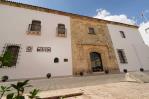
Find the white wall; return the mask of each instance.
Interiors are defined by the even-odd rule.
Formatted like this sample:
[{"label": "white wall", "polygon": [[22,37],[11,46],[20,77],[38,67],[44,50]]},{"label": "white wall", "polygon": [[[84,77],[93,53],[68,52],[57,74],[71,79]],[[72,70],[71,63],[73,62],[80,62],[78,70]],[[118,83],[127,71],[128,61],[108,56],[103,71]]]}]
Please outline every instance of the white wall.
[{"label": "white wall", "polygon": [[149,22],[142,24],[139,29],[140,32],[142,37],[143,37],[143,39],[146,45],[147,44],[149,47],[149,32],[146,32],[145,29],[149,28]]},{"label": "white wall", "polygon": [[[132,28],[121,26],[116,25],[108,24],[108,27],[111,37],[115,51],[119,66],[121,72],[124,70],[122,69],[127,69],[129,71],[136,71],[140,69],[142,66],[145,70],[149,70],[149,47],[147,47],[144,43],[142,38],[137,28]],[[125,53],[127,58],[128,64],[124,64],[120,63],[119,57],[117,53],[117,49],[124,49]],[[126,36],[126,38],[122,38],[120,32],[118,31],[124,31],[124,32]]]},{"label": "white wall", "polygon": [[[26,9],[15,7],[8,6],[0,4],[0,54],[3,54],[1,53],[5,44],[10,44],[8,43],[15,44],[19,44],[21,45],[21,49],[19,53],[18,62],[15,68],[0,68],[0,77],[4,75],[8,75],[11,79],[30,78],[41,77],[45,77],[47,73],[51,73],[53,77],[54,76],[61,76],[72,75],[72,63],[71,46],[71,42],[70,23],[70,19],[69,17],[53,14],[37,11]],[[31,24],[32,20],[40,20],[42,28],[41,29],[41,36],[29,35],[25,34],[28,29],[28,25]],[[64,23],[67,29],[67,37],[65,38],[56,36],[56,28],[59,23]],[[37,52],[37,47],[51,47],[51,51],[50,53],[42,52]],[[33,46],[33,51],[31,52],[26,52],[26,47],[28,46]],[[54,63],[54,58],[57,57],[61,60],[58,64]],[[64,58],[68,58],[68,62],[64,62]]]}]

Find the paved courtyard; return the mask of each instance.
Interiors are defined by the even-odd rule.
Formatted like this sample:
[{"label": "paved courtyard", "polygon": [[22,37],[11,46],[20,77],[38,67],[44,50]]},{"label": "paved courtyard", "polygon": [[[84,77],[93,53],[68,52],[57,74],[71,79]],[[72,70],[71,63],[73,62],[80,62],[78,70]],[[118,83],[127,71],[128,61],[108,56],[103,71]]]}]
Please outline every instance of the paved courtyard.
[{"label": "paved courtyard", "polygon": [[68,99],[149,99],[149,83],[139,84],[141,83],[124,82],[120,82],[118,83],[112,83],[104,84],[93,86],[79,87],[81,88],[64,89],[60,90],[48,91],[41,93],[40,92],[40,96],[44,97],[51,96],[66,94],[71,93],[81,92],[85,93],[81,96],[69,98],[65,98]]},{"label": "paved courtyard", "polygon": [[[47,79],[35,80],[31,80],[30,83],[32,85],[36,88],[40,89],[41,91],[39,95],[41,96],[39,97],[47,97],[59,95],[69,94],[82,92],[85,93],[81,96],[69,98],[66,99],[149,99],[149,83],[142,83],[124,82],[124,80],[125,74],[113,74],[103,75],[99,74],[101,75],[88,76],[78,77],[74,77],[56,78]],[[8,85],[15,82],[8,82],[6,83],[0,83],[2,85]],[[33,89],[34,88],[29,88],[28,87],[27,92]]]},{"label": "paved courtyard", "polygon": [[[124,74],[107,74],[109,75],[101,74],[97,75],[99,74],[92,76],[72,77],[55,78],[45,79],[34,80],[30,80],[30,84],[34,86],[33,87],[34,88],[29,88],[26,90],[31,90],[29,89],[37,88],[43,91],[50,90],[64,89],[69,88],[73,88],[87,86],[92,86],[101,84],[112,83],[120,82],[120,81],[124,80]],[[10,85],[12,83],[17,83],[15,82],[7,82],[5,83],[0,83],[2,85]]]}]

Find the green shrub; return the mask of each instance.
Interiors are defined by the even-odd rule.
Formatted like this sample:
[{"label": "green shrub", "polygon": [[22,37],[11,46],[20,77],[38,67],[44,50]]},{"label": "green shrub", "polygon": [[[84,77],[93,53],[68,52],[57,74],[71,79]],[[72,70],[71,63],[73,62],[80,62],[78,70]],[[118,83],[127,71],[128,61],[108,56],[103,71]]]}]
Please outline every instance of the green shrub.
[{"label": "green shrub", "polygon": [[10,90],[11,87],[4,86],[0,86],[0,99],[2,99],[3,95],[7,92],[12,90]]},{"label": "green shrub", "polygon": [[25,99],[25,97],[23,95],[24,91],[26,87],[28,87],[32,86],[28,84],[29,80],[25,80],[24,82],[19,82],[16,84],[11,84],[11,87],[17,91],[17,94],[13,93],[7,95],[7,99]]},{"label": "green shrub", "polygon": [[12,52],[8,51],[6,51],[2,59],[2,65],[5,66],[11,67],[11,65],[13,61],[13,56]]},{"label": "green shrub", "polygon": [[39,89],[35,89],[29,93],[31,94],[27,96],[30,98],[28,99],[36,99],[40,97],[37,95],[39,93]]},{"label": "green shrub", "polygon": [[[28,80],[26,80],[22,82],[18,82],[17,84],[11,84],[11,86],[9,87],[4,86],[0,86],[0,99],[2,99],[2,98],[6,92],[10,92],[8,93],[10,94],[7,94],[6,99],[25,99],[25,97],[23,95],[24,91],[26,87],[31,87],[31,84],[30,86],[28,82],[30,81]],[[28,96],[30,99],[40,99],[38,95],[39,91],[39,89],[34,89],[33,92],[32,90]],[[15,92],[10,93],[12,91],[11,88],[15,89],[17,91]]]}]

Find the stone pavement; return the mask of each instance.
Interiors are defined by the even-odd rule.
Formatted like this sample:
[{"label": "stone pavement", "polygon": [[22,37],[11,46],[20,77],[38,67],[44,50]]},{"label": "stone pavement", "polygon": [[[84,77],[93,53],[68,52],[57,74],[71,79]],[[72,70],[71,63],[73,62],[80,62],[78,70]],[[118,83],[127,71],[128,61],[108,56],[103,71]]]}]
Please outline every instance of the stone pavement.
[{"label": "stone pavement", "polygon": [[[27,87],[27,92],[33,89],[34,88],[38,88],[39,89],[43,91],[50,90],[56,90],[58,89],[73,88],[87,86],[92,86],[101,84],[112,83],[120,82],[120,81],[124,80],[125,75],[123,74],[109,74],[107,75],[103,74],[99,74],[101,75],[88,76],[76,77],[72,77],[56,78],[44,79],[34,80],[30,80],[30,84],[33,85],[33,88],[28,88]],[[7,82],[5,83],[0,83],[0,85],[10,85],[12,83],[17,83],[15,82]]]},{"label": "stone pavement", "polygon": [[[149,83],[144,83],[142,84],[138,83],[124,82],[120,82],[118,83],[111,83],[99,85],[93,86],[89,86],[78,88],[78,92],[79,90],[83,90],[81,91],[84,92],[84,95],[76,97],[68,98],[69,99],[149,99]],[[71,90],[72,89],[67,89],[68,93],[69,91],[73,91],[75,89]],[[62,89],[61,92],[63,92]],[[58,90],[57,91],[58,93]]]},{"label": "stone pavement", "polygon": [[[69,99],[149,99],[149,83],[138,83],[126,82],[122,82],[120,81],[124,81],[125,75],[126,74],[110,74],[106,75],[98,75],[92,76],[74,77],[56,78],[47,79],[35,80],[31,80],[30,83],[31,84],[35,87],[34,88],[39,88],[41,91],[39,95],[42,99],[42,97],[47,97],[59,95],[70,94],[74,93],[83,92],[84,94],[84,95],[76,97],[68,98]],[[0,85],[8,85],[15,82],[7,82],[5,83],[0,83]],[[33,88],[29,88],[28,87],[27,92],[33,89]],[[147,73],[146,73],[147,75],[149,74]]]},{"label": "stone pavement", "polygon": [[149,78],[148,74],[146,74],[142,72],[129,72],[131,73],[127,73],[125,76],[126,81],[130,81],[131,83],[131,81],[141,83],[149,83]]}]

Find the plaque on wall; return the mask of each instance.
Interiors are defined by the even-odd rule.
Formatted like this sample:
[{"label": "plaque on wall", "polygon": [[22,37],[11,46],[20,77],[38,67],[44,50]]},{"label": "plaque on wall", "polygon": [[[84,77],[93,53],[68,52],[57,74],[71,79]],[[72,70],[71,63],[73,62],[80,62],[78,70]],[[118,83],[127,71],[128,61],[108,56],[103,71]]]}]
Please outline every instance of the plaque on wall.
[{"label": "plaque on wall", "polygon": [[27,46],[26,48],[26,52],[32,52],[33,48],[32,46]]},{"label": "plaque on wall", "polygon": [[51,52],[51,47],[38,47],[37,50],[37,52]]}]

